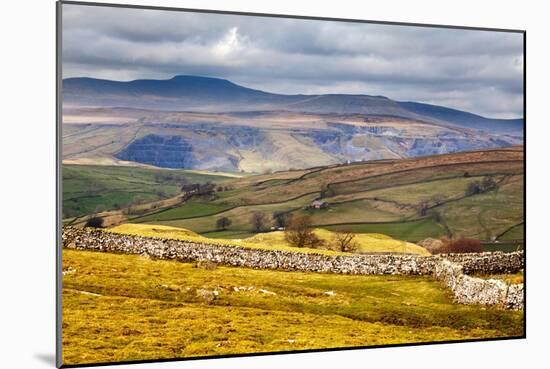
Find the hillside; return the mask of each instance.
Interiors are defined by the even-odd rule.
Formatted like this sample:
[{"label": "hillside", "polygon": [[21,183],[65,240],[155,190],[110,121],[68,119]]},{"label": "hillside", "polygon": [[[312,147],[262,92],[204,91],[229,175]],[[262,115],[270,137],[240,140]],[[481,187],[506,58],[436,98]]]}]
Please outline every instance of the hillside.
[{"label": "hillside", "polygon": [[[446,235],[475,237],[484,240],[501,237],[503,241],[523,240],[523,147],[452,154],[401,160],[385,160],[347,165],[324,166],[302,171],[291,171],[227,180],[222,189],[207,196],[194,196],[182,205],[160,210],[147,215],[131,218],[131,222],[166,225],[185,228],[210,237],[245,238],[252,235],[250,219],[253,213],[263,213],[268,221],[267,226],[273,226],[272,213],[281,212],[287,214],[312,216],[313,226],[333,230],[349,230],[360,233],[383,233],[398,239],[413,241]],[[225,231],[216,230],[216,220],[226,216],[233,222]],[[492,187],[469,193],[468,188],[489,179]],[[320,198],[328,205],[322,209],[307,209],[313,201]]]},{"label": "hillside", "polygon": [[322,95],[280,95],[247,88],[222,79],[192,76],[178,76],[168,80],[139,80],[124,82],[83,78],[70,78],[63,81],[63,159],[65,163],[122,165],[135,164],[159,167],[216,171],[260,173],[369,160],[405,158],[510,146],[523,144],[523,119],[507,120],[491,119],[445,107],[409,102],[400,102],[381,96],[332,94]]},{"label": "hillside", "polygon": [[[519,336],[523,335],[523,312],[484,307],[454,304],[446,287],[429,277],[339,275],[316,273],[286,272],[226,267],[206,269],[193,264],[149,259],[141,256],[68,250],[63,250],[63,364],[87,364],[112,361],[151,360],[167,358],[329,348]],[[157,340],[162,336],[162,346]]]},{"label": "hillside", "polygon": [[214,171],[258,173],[295,169],[306,169],[311,167],[360,161],[415,157],[522,144],[522,138],[436,124],[396,117],[280,112],[236,113],[194,113],[123,109],[86,108],[82,109],[68,109],[64,114],[63,139],[63,162],[69,164],[92,164],[125,165],[135,163],[158,167],[209,170]]},{"label": "hillside", "polygon": [[[260,249],[289,251],[305,253],[319,253],[329,255],[343,255],[347,254],[332,249],[334,232],[323,229],[312,230],[322,243],[318,248],[300,248],[294,247],[285,240],[284,232],[278,231],[259,233],[248,238],[227,240],[210,238],[199,235],[192,231],[186,229],[159,225],[137,224],[124,224],[108,229],[108,232],[131,235],[199,242],[224,246],[235,246]],[[431,255],[427,250],[419,246],[405,241],[397,240],[382,234],[360,234],[355,237],[354,241],[357,246],[357,253],[396,253],[415,254],[425,256]]]},{"label": "hillside", "polygon": [[149,203],[165,199],[172,198],[181,193],[181,186],[187,183],[195,183],[218,182],[233,178],[222,173],[204,173],[182,170],[172,170],[142,167],[98,165],[62,165],[63,193],[63,219],[71,218],[111,210],[118,210],[133,205]]}]

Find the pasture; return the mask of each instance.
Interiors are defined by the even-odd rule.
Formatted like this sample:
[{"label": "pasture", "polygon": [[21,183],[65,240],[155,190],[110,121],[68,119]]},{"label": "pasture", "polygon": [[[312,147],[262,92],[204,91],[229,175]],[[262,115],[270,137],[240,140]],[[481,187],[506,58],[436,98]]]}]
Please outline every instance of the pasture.
[{"label": "pasture", "polygon": [[115,361],[145,360],[231,354],[361,346],[519,336],[523,335],[523,312],[487,307],[455,305],[447,288],[428,277],[382,276],[357,276],[257,270],[219,266],[215,269],[198,267],[194,264],[169,261],[156,261],[140,256],[63,250],[63,360],[65,364],[87,364]]}]

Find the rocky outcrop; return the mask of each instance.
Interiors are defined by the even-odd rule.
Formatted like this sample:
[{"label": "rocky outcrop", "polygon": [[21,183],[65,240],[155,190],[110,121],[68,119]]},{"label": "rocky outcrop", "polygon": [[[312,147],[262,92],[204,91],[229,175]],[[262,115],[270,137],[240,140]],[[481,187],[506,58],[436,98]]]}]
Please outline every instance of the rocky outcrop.
[{"label": "rocky outcrop", "polygon": [[507,253],[453,254],[441,256],[424,256],[389,254],[379,255],[332,255],[274,250],[255,249],[242,247],[136,236],[124,235],[88,228],[65,227],[62,235],[63,247],[77,249],[147,255],[152,258],[183,261],[207,261],[230,266],[294,271],[373,275],[432,275],[441,280],[454,292],[457,303],[499,305],[509,308],[520,308],[523,304],[523,288],[516,285],[508,286],[505,282],[471,277],[465,274],[469,272],[485,274],[490,274],[506,272],[513,273],[523,269],[523,252]]},{"label": "rocky outcrop", "polygon": [[130,161],[168,168],[193,168],[195,164],[195,160],[192,146],[183,136],[163,136],[150,134],[135,140],[120,152],[115,154],[118,159]]}]

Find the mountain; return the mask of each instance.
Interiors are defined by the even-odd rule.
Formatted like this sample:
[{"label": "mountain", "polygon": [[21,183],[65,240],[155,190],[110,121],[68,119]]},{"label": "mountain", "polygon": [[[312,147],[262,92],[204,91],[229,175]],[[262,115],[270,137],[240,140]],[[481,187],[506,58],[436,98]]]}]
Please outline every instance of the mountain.
[{"label": "mountain", "polygon": [[63,159],[65,163],[88,164],[133,165],[235,172],[239,171],[259,173],[363,161],[406,158],[510,146],[523,144],[523,120],[491,119],[445,107],[411,102],[400,102],[381,96],[335,94],[317,95],[283,95],[247,88],[222,79],[192,76],[177,76],[168,80],[139,80],[124,82],[85,78],[70,78],[63,81]]},{"label": "mountain", "polygon": [[161,80],[143,79],[126,82],[89,78],[68,78],[63,81],[63,87],[68,96],[75,95],[79,95],[82,97],[98,97],[103,95],[112,96],[128,96],[144,98],[148,96],[152,96],[170,98],[187,98],[192,97],[200,99],[208,99],[212,100],[224,98],[239,99],[254,97],[259,98],[272,95],[261,91],[247,88],[237,85],[227,80],[214,78],[194,76],[176,76],[167,80]]},{"label": "mountain", "polygon": [[81,106],[126,107],[165,110],[190,110],[197,109],[203,111],[241,110],[251,104],[257,108],[263,104],[278,104],[295,101],[296,97],[292,96],[273,94],[240,86],[227,80],[207,77],[180,75],[167,80],[159,80],[143,79],[126,82],[87,78],[68,78],[63,81],[63,94],[64,102]]},{"label": "mountain", "polygon": [[433,121],[439,121],[458,126],[481,130],[488,132],[494,130],[503,133],[523,135],[523,131],[524,119],[493,119],[487,118],[474,114],[458,110],[435,105],[426,104],[414,102],[400,102],[399,105],[410,112],[418,114]]},{"label": "mountain", "polygon": [[123,107],[144,109],[208,112],[271,111],[286,111],[317,114],[354,114],[399,117],[450,126],[475,129],[490,133],[505,134],[523,136],[523,119],[491,119],[470,113],[444,107],[414,102],[400,102],[381,96],[335,94],[317,95],[287,95],[270,93],[241,86],[224,79],[196,76],[180,75],[167,80],[142,79],[126,82],[89,78],[68,78],[63,81],[63,102],[69,106],[106,107]]}]

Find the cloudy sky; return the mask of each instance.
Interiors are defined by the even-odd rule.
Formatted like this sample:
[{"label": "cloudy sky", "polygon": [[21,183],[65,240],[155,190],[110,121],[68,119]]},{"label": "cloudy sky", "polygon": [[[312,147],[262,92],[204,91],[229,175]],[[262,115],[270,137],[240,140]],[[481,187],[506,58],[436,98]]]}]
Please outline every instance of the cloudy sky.
[{"label": "cloudy sky", "polygon": [[523,116],[523,34],[510,33],[307,20],[99,7],[63,5],[63,78],[82,76],[121,80],[148,78],[165,79],[184,74],[225,78],[242,85],[271,92],[290,94],[301,93],[308,94],[331,93],[382,95],[401,101],[415,101],[442,105],[496,118],[514,118]]}]

